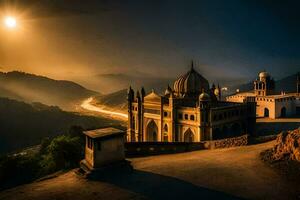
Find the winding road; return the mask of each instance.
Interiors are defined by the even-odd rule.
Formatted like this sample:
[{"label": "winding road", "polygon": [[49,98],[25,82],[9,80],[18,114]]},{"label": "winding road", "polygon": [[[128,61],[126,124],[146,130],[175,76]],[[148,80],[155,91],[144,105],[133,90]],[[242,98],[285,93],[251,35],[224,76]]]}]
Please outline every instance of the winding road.
[{"label": "winding road", "polygon": [[126,121],[127,121],[128,117],[128,115],[123,113],[111,110],[106,109],[106,107],[104,106],[99,107],[92,104],[92,103],[94,99],[95,98],[91,97],[82,102],[80,106],[84,109],[91,111],[96,112],[103,114],[108,115],[111,117],[120,119]]}]

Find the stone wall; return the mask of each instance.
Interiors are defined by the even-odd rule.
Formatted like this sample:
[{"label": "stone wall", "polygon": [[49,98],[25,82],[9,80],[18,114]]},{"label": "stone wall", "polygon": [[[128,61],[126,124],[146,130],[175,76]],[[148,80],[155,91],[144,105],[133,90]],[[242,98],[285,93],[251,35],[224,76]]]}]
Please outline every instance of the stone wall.
[{"label": "stone wall", "polygon": [[198,150],[205,149],[204,144],[203,142],[188,143],[186,142],[127,142],[129,143],[125,143],[125,153],[126,157],[146,156],[153,155],[166,154],[179,153],[193,151]]},{"label": "stone wall", "polygon": [[200,150],[207,149],[224,148],[247,145],[248,143],[248,135],[243,135],[243,136],[231,138],[228,138],[220,140],[209,141],[189,143],[187,142],[131,142],[125,143],[125,151],[126,157],[133,157],[166,154],[179,153]]},{"label": "stone wall", "polygon": [[205,143],[205,148],[208,149],[225,148],[240,146],[243,146],[248,144],[248,135],[244,135],[242,136],[236,137],[223,139],[219,140],[207,141]]}]

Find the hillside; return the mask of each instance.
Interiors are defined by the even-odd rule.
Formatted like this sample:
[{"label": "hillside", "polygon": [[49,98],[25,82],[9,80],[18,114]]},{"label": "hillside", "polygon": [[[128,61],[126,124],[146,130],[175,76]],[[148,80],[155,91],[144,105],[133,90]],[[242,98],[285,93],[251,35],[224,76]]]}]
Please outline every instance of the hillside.
[{"label": "hillside", "polygon": [[74,125],[79,125],[86,129],[89,128],[93,128],[105,126],[113,124],[119,124],[118,122],[109,119],[92,117],[90,116],[85,116],[74,113],[62,111],[59,107],[47,106],[39,103],[29,104],[22,102],[5,98],[0,98],[0,154],[6,152],[26,147],[40,143],[44,137],[52,137],[64,133],[69,130],[70,127]]},{"label": "hillside", "polygon": [[260,152],[273,146],[274,142],[260,144],[226,149],[204,150],[185,153],[144,157],[131,159],[132,164],[135,169],[131,172],[122,172],[106,173],[97,179],[89,180],[81,177],[77,175],[72,171],[47,180],[40,181],[0,192],[0,199],[6,200],[15,199],[29,200],[72,199],[166,199],[279,199],[297,199],[300,193],[300,188],[296,185],[288,181],[283,177],[276,173],[274,169],[266,165],[259,157]]},{"label": "hillside", "polygon": [[15,71],[4,73],[0,71],[0,96],[20,100],[27,102],[40,102],[47,105],[56,105],[68,109],[72,103],[76,102],[85,98],[98,94],[98,93],[87,89],[80,85],[76,83],[70,81],[60,80],[54,80],[46,77]]},{"label": "hillside", "polygon": [[116,92],[111,93],[106,95],[96,96],[97,104],[103,105],[109,107],[120,110],[126,110],[127,108],[127,89],[123,89]]}]

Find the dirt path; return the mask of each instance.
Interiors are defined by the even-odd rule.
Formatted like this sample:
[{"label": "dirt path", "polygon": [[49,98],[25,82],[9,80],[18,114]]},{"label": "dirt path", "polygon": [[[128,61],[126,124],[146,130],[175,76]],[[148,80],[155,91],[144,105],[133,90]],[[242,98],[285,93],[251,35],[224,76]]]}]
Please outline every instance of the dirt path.
[{"label": "dirt path", "polygon": [[293,185],[287,181],[259,159],[259,154],[260,152],[273,146],[273,142],[268,142],[268,143],[235,148],[212,150],[206,150],[180,154],[156,156],[144,158],[132,159],[134,167],[141,170],[176,178],[192,183],[198,186],[217,190],[232,194],[236,196],[251,199],[291,199],[300,198],[300,187]]},{"label": "dirt path", "polygon": [[300,194],[300,188],[293,185],[285,180],[280,176],[271,168],[263,163],[258,157],[260,152],[272,146],[272,142],[268,143],[236,148],[212,150],[205,150],[179,154],[165,155],[131,159],[134,169],[132,173],[123,173],[105,174],[100,178],[93,181],[84,179],[78,176],[72,171],[55,178],[22,186],[9,190],[0,193],[0,200],[17,199],[31,200],[40,199],[44,200],[57,199],[141,199],[145,198],[154,199],[236,199],[240,197],[248,199],[297,199]]},{"label": "dirt path", "polygon": [[107,116],[118,119],[118,120],[127,121],[128,119],[128,115],[124,113],[117,111],[112,110],[107,108],[103,106],[99,106],[93,105],[94,98],[92,97],[90,97],[82,102],[80,106],[84,109],[92,112],[96,112],[105,116]]}]

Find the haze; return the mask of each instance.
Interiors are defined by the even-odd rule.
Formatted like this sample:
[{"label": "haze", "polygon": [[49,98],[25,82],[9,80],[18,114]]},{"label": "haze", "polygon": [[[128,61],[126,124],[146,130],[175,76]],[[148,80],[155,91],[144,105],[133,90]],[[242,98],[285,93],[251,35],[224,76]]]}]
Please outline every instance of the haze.
[{"label": "haze", "polygon": [[265,69],[271,72],[276,79],[296,72],[299,68],[299,47],[300,43],[299,34],[299,3],[295,1],[262,1],[161,1],[100,1],[92,0],[87,3],[78,0],[46,1],[39,1],[31,0],[25,2],[21,1],[1,1],[1,17],[10,13],[18,18],[18,28],[13,31],[0,27],[0,63],[1,71],[18,70],[51,77],[57,79],[64,79],[76,81],[86,86],[101,92],[108,92],[112,87],[97,84],[102,74],[108,74],[118,76],[152,77],[169,79],[175,77],[187,70],[191,58],[196,61],[199,72],[205,75],[209,80],[218,82],[226,80],[239,81],[248,81],[250,77],[254,78],[258,71]]}]

